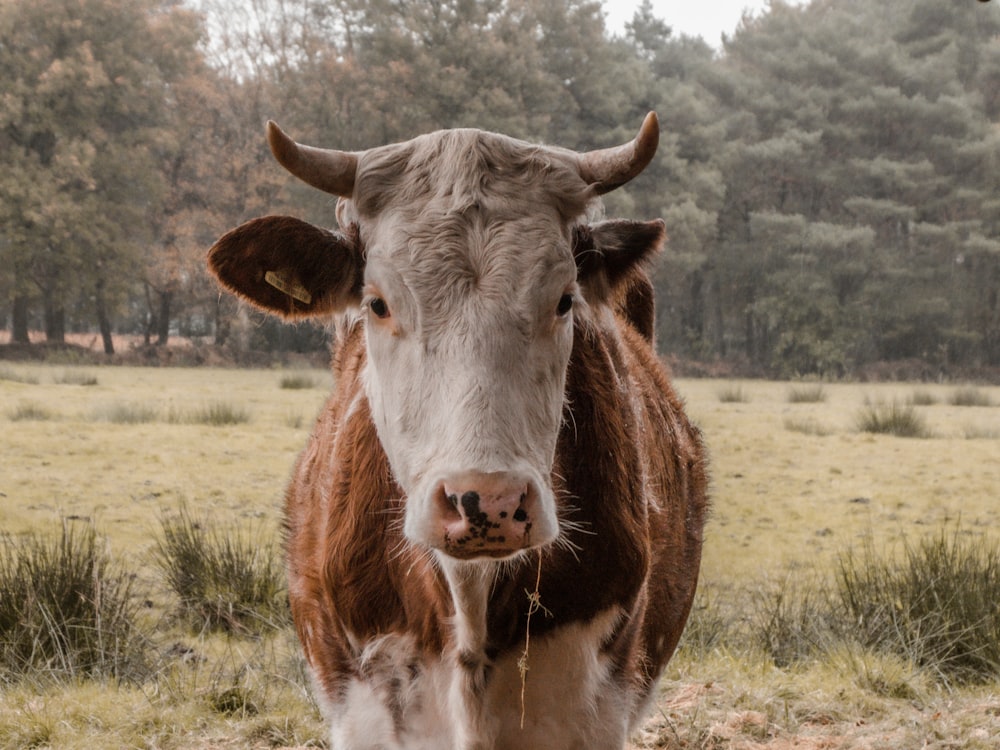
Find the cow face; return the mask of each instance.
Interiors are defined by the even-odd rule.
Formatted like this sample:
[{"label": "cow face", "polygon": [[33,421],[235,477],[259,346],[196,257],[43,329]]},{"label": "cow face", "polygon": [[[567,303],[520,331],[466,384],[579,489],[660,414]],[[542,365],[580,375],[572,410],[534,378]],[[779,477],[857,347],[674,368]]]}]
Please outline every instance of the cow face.
[{"label": "cow face", "polygon": [[270,143],[280,161],[313,185],[342,195],[336,214],[344,232],[329,232],[288,217],[268,217],[247,223],[221,238],[210,252],[210,267],[223,283],[257,305],[287,317],[327,314],[361,315],[367,351],[363,385],[377,431],[397,481],[406,493],[405,534],[410,540],[458,559],[501,558],[553,541],[560,531],[550,475],[563,413],[565,375],[571,355],[575,317],[595,314],[615,276],[660,246],[662,223],[610,222],[583,229],[578,222],[600,186],[621,181],[621,153],[615,175],[592,174],[573,152],[545,149],[476,130],[445,131],[356,155],[299,147],[273,126]]}]

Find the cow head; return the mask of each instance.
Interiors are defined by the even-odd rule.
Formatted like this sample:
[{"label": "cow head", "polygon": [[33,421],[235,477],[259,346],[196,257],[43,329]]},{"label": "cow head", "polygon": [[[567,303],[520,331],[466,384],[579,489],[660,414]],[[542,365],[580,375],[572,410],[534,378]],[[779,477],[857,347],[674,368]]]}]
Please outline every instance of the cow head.
[{"label": "cow head", "polygon": [[223,284],[258,306],[286,318],[327,315],[360,315],[367,342],[364,388],[380,439],[397,481],[406,493],[405,534],[410,540],[455,558],[506,557],[553,541],[559,530],[551,473],[563,413],[565,377],[574,341],[574,319],[606,314],[608,296],[616,280],[661,246],[663,223],[611,221],[587,226],[583,219],[597,196],[629,181],[651,161],[658,141],[658,121],[650,112],[636,138],[623,146],[585,153],[538,146],[478,130],[439,131],[404,143],[350,153],[297,145],[272,122],[267,135],[277,161],[305,182],[339,197],[337,216],[341,231],[327,231],[290,217],[265,217],[248,222],[222,237],[210,251],[209,266]]}]

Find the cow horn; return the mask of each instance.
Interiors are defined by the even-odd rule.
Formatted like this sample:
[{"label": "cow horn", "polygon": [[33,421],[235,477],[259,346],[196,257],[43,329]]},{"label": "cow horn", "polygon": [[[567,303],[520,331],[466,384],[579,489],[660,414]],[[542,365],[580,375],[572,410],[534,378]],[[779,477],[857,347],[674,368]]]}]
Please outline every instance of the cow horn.
[{"label": "cow horn", "polygon": [[285,134],[275,122],[268,120],[267,125],[267,137],[270,148],[276,160],[292,174],[308,184],[321,190],[339,196],[350,197],[353,191],[358,163],[358,156],[354,153],[316,148],[299,144]]},{"label": "cow horn", "polygon": [[579,154],[579,171],[582,178],[594,187],[597,194],[602,195],[623,185],[635,177],[649,164],[656,152],[659,140],[659,122],[655,112],[649,112],[646,117],[636,137],[628,143],[614,147]]}]

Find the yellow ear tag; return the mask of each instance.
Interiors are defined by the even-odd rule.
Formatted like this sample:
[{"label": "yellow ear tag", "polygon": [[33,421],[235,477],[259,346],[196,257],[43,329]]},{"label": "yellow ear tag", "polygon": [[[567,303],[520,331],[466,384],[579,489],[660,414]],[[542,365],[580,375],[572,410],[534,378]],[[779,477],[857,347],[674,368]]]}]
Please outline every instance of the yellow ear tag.
[{"label": "yellow ear tag", "polygon": [[264,276],[265,282],[282,292],[305,304],[311,304],[312,296],[310,292],[302,286],[294,272],[289,269],[278,271],[267,271]]}]

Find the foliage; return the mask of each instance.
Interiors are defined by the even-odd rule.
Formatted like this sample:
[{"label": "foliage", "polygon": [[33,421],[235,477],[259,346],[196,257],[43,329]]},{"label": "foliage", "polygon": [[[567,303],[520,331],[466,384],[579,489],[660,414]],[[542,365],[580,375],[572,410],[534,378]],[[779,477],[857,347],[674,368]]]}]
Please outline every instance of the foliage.
[{"label": "foliage", "polygon": [[289,621],[283,566],[276,547],[272,542],[251,533],[230,529],[223,531],[207,528],[205,522],[197,520],[183,506],[175,516],[165,516],[161,519],[162,537],[157,540],[156,561],[170,588],[178,596],[180,612],[195,629],[223,630],[236,633],[254,633],[281,626]]},{"label": "foliage", "polygon": [[[63,341],[67,307],[90,301],[108,343],[110,339],[109,314],[123,302],[129,280],[137,276],[152,236],[147,230],[162,207],[163,173],[158,162],[167,132],[160,128],[175,102],[171,98],[185,59],[184,43],[190,52],[198,37],[193,15],[179,6],[168,10],[155,0],[16,1],[0,4],[0,76],[6,83],[0,103],[0,144],[5,162],[0,179],[0,249],[8,275],[6,289],[16,301],[38,300],[44,310],[48,340]],[[23,331],[15,331],[14,340],[22,340]]]},{"label": "foliage", "polygon": [[1000,134],[1000,6],[920,0],[814,0],[805,4],[772,3],[761,16],[747,18],[717,52],[700,40],[679,36],[644,3],[620,37],[607,33],[599,4],[588,0],[491,0],[485,3],[334,0],[197,0],[198,14],[179,3],[114,0],[11,0],[0,8],[0,74],[6,86],[0,105],[0,295],[10,300],[13,340],[26,341],[28,327],[42,325],[56,341],[67,327],[99,327],[109,348],[112,323],[163,345],[174,332],[208,337],[235,349],[322,350],[327,333],[317,326],[259,322],[232,297],[219,295],[203,266],[204,251],[223,230],[262,213],[293,213],[323,225],[334,221],[330,197],[294,182],[272,163],[260,128],[266,118],[277,117],[301,141],[356,151],[442,127],[475,126],[582,150],[626,141],[649,108],[660,113],[664,133],[656,160],[633,183],[605,197],[609,214],[665,218],[671,247],[656,271],[659,342],[681,357],[726,361],[774,376],[850,376],[876,360],[923,359],[933,373],[1000,364]]},{"label": "foliage", "polygon": [[137,624],[138,603],[132,593],[132,577],[112,563],[104,552],[93,528],[88,526],[83,532],[65,523],[61,535],[53,539],[36,536],[3,538],[0,548],[0,681],[6,682],[28,674],[45,675],[66,679],[84,676],[105,676],[123,679],[141,679],[148,668],[145,658],[145,638]]}]

